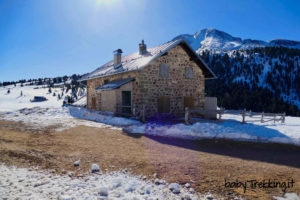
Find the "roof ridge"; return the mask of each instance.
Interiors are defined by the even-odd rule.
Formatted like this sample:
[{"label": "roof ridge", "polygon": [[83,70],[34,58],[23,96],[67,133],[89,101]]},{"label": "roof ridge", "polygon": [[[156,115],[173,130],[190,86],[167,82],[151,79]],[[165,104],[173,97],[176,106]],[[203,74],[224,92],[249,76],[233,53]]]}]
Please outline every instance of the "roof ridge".
[{"label": "roof ridge", "polygon": [[101,77],[108,76],[116,74],[124,73],[130,71],[138,70],[142,68],[168,51],[182,42],[188,46],[188,47],[197,57],[203,64],[206,69],[203,70],[208,70],[212,77],[216,77],[213,73],[209,68],[203,61],[199,56],[190,46],[183,38],[177,38],[179,39],[172,40],[156,46],[152,47],[148,49],[146,54],[141,55],[137,52],[123,56],[121,58],[121,67],[117,68],[114,68],[113,61],[113,60],[110,61],[103,65],[99,67],[95,70],[83,77],[82,77],[80,81],[82,81],[96,78]]}]

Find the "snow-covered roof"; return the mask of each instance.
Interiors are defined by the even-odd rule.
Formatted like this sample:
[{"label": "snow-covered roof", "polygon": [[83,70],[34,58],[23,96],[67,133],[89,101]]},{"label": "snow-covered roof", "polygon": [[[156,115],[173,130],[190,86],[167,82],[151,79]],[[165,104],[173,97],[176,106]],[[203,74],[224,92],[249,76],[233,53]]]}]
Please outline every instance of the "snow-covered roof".
[{"label": "snow-covered roof", "polygon": [[118,88],[123,85],[129,82],[134,80],[134,78],[126,78],[124,79],[118,79],[110,82],[106,84],[104,84],[96,88],[95,90],[110,90]]},{"label": "snow-covered roof", "polygon": [[139,52],[124,56],[122,56],[121,61],[121,65],[115,69],[113,60],[103,65],[92,72],[82,77],[79,81],[83,81],[100,77],[108,76],[116,74],[123,73],[131,71],[140,70],[151,62],[167,52],[172,48],[180,44],[184,44],[187,48],[197,59],[198,63],[207,79],[212,78],[216,78],[215,74],[208,67],[199,56],[189,45],[184,39],[180,38],[180,39],[173,40],[158,46],[151,48],[147,49],[147,53],[140,55]]}]

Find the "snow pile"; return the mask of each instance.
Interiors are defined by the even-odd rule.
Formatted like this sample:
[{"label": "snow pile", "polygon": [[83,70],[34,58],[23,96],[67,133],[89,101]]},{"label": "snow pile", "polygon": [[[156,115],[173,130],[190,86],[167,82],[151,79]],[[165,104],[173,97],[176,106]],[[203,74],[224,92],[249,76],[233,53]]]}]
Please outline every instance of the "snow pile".
[{"label": "snow pile", "polygon": [[111,114],[113,113],[103,113],[103,114],[98,111],[89,110],[81,107],[70,107],[69,110],[70,113],[73,117],[82,119],[94,121],[103,123],[115,126],[119,126],[119,127],[131,125],[137,125],[141,124],[139,121],[122,117],[116,117]]},{"label": "snow pile", "polygon": [[286,117],[286,123],[276,123],[270,122],[261,124],[260,122],[255,123],[241,124],[239,118],[236,122],[237,117],[233,115],[224,115],[224,122],[216,122],[212,121],[208,122],[198,122],[191,125],[186,125],[181,123],[172,125],[165,125],[154,123],[147,123],[142,125],[138,125],[130,126],[123,130],[130,133],[138,133],[148,135],[189,139],[218,138],[252,141],[267,142],[271,142],[288,143],[298,145],[300,145],[300,117]]},{"label": "snow pile", "polygon": [[206,195],[192,194],[178,184],[170,184],[169,186],[173,188],[176,185],[176,191],[181,193],[175,194],[169,189],[167,184],[161,184],[157,185],[150,181],[144,180],[139,176],[135,176],[130,174],[119,172],[115,172],[99,175],[100,174],[86,175],[81,178],[71,178],[68,176],[53,175],[44,171],[39,172],[23,168],[7,167],[3,165],[0,165],[0,194],[1,198],[14,199],[35,199],[39,200],[46,199],[100,199],[104,198],[113,199],[168,199],[172,200],[181,199],[185,197],[189,197],[189,199],[206,199]]},{"label": "snow pile", "polygon": [[54,129],[58,131],[78,126],[82,125],[95,127],[102,128],[115,128],[105,124],[89,121],[76,119],[70,115],[68,108],[48,108],[35,107],[31,108],[24,108],[20,110],[12,112],[8,112],[0,113],[0,120],[20,121],[31,127],[33,129],[49,128]]},{"label": "snow pile", "polygon": [[93,111],[83,108],[76,107],[62,108],[48,108],[35,107],[31,108],[24,108],[17,111],[11,112],[6,112],[0,113],[0,120],[20,121],[24,123],[34,129],[46,128],[50,128],[54,129],[58,131],[82,125],[100,128],[104,128],[121,129],[120,127],[129,125],[140,124],[138,121],[125,118],[121,117],[115,117],[111,115],[103,114],[99,114],[99,112]]}]

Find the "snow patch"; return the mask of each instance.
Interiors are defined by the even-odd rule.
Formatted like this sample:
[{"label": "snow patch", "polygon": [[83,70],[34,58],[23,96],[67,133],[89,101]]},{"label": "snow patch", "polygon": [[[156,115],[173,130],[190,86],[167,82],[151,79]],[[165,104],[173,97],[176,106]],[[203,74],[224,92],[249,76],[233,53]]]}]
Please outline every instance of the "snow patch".
[{"label": "snow patch", "polygon": [[[0,196],[4,199],[30,199],[34,200],[55,199],[61,199],[65,200],[76,199],[100,199],[104,198],[111,199],[156,199],[179,200],[188,195],[193,200],[206,199],[206,195],[201,195],[197,193],[193,194],[181,188],[182,194],[175,194],[169,190],[168,185],[156,185],[150,181],[144,180],[139,176],[132,175],[127,173],[117,172],[113,172],[101,175],[97,174],[87,174],[80,178],[71,178],[68,176],[56,175],[43,171],[30,170],[23,168],[8,167],[0,164]],[[42,181],[44,184],[34,187],[35,183]],[[177,185],[173,187],[177,189],[181,187]]]}]

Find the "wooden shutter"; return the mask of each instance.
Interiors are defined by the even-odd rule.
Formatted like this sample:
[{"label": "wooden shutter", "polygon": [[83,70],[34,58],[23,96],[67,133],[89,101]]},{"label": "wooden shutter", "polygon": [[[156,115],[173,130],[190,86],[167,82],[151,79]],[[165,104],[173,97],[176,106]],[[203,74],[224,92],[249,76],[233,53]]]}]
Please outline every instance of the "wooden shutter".
[{"label": "wooden shutter", "polygon": [[185,70],[185,78],[188,79],[193,79],[193,68],[191,67],[186,67]]},{"label": "wooden shutter", "polygon": [[96,98],[94,97],[92,97],[92,107],[91,105],[92,109],[96,109]]},{"label": "wooden shutter", "polygon": [[160,69],[159,74],[160,72],[160,77],[167,78],[169,77],[169,66],[166,64],[160,64]]}]

